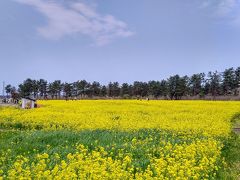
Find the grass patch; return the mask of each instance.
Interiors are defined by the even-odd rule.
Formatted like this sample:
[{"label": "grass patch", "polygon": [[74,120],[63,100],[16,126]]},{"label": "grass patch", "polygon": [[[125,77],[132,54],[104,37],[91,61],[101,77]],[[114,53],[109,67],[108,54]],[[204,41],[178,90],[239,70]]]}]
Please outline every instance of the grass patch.
[{"label": "grass patch", "polygon": [[232,119],[233,127],[233,131],[231,134],[230,138],[228,139],[224,142],[224,146],[222,150],[222,156],[224,157],[227,164],[227,166],[224,171],[220,171],[219,174],[219,178],[222,179],[231,179],[233,180],[240,179],[240,132],[236,131],[235,133],[234,128],[240,128],[240,114],[236,114]]},{"label": "grass patch", "polygon": [[114,159],[119,152],[123,150],[125,154],[131,154],[134,160],[134,165],[145,170],[150,163],[148,155],[153,153],[155,157],[159,156],[156,152],[157,147],[163,147],[165,142],[170,142],[173,144],[191,143],[193,139],[189,139],[186,141],[185,137],[181,135],[177,136],[169,131],[165,131],[154,129],[141,129],[141,130],[130,132],[119,131],[99,130],[86,130],[79,132],[63,130],[61,131],[26,131],[14,130],[4,131],[0,132],[0,153],[8,151],[10,148],[11,152],[8,157],[9,161],[9,167],[13,165],[10,163],[15,161],[14,160],[17,156],[22,155],[26,156],[30,158],[36,156],[36,154],[46,153],[50,155],[57,153],[64,158],[69,153],[74,153],[76,150],[76,144],[81,144],[88,148],[89,151],[93,150],[97,147],[101,146],[107,151],[111,151],[111,157]]}]

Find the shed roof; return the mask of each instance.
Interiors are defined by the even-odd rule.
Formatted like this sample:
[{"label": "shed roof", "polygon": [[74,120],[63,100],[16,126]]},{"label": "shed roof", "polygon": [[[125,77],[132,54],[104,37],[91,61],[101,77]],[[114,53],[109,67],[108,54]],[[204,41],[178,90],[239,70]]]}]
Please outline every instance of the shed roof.
[{"label": "shed roof", "polygon": [[23,99],[31,100],[32,101],[36,101],[36,99],[31,97],[24,97]]}]

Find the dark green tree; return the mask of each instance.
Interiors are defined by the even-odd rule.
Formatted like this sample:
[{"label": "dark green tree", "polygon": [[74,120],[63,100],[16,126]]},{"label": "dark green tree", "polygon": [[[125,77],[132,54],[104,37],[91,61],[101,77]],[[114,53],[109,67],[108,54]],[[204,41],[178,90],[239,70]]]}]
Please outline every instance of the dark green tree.
[{"label": "dark green tree", "polygon": [[220,87],[221,79],[221,75],[216,71],[214,72],[209,72],[208,75],[209,92],[213,97],[213,100],[214,98],[215,100],[216,96],[220,95],[221,90],[220,92],[221,86]]},{"label": "dark green tree", "polygon": [[170,99],[173,99],[178,100],[182,98],[182,96],[186,95],[187,89],[187,79],[189,78],[185,77],[187,76],[181,77],[178,75],[174,75],[176,76],[171,76],[168,80],[168,91]]},{"label": "dark green tree", "polygon": [[46,80],[42,79],[38,80],[37,82],[39,89],[39,94],[41,98],[46,98],[47,97],[47,93],[48,83]]},{"label": "dark green tree", "polygon": [[49,82],[48,89],[48,93],[51,97],[53,100],[53,98],[58,99],[56,98],[60,97],[61,87],[62,87],[61,82],[60,80],[55,80],[54,82],[50,83]]},{"label": "dark green tree", "polygon": [[194,74],[190,77],[189,82],[189,91],[191,96],[195,96],[200,95],[203,91],[203,86],[205,74],[203,73],[199,73],[201,74]]},{"label": "dark green tree", "polygon": [[235,95],[239,95],[240,81],[240,67],[238,67],[235,71],[235,81],[234,85],[235,83],[235,88],[234,93]]},{"label": "dark green tree", "polygon": [[109,97],[113,97],[113,83],[111,82],[110,81],[107,87],[107,96]]},{"label": "dark green tree", "polygon": [[86,87],[90,84],[85,80],[80,80],[82,81],[78,81],[77,84],[78,95],[84,96],[85,94],[86,96],[86,91],[89,89],[86,89],[90,87]]},{"label": "dark green tree", "polygon": [[161,92],[160,96],[165,97],[163,98],[167,99],[168,93],[168,82],[166,80],[162,80],[160,83],[160,92]]},{"label": "dark green tree", "polygon": [[72,97],[72,84],[70,83],[64,83],[63,85],[63,89],[64,95],[66,99],[66,100],[71,97]]},{"label": "dark green tree", "polygon": [[162,94],[161,89],[161,85],[159,81],[149,81],[148,84],[148,96],[154,96],[152,97],[157,98]]},{"label": "dark green tree", "polygon": [[11,97],[15,100],[19,99],[20,98],[19,94],[14,86],[11,87],[11,90],[10,94],[11,92]]},{"label": "dark green tree", "polygon": [[32,91],[34,98],[37,98],[38,96],[39,90],[39,86],[36,80],[32,80]]},{"label": "dark green tree", "polygon": [[101,86],[99,82],[94,81],[91,85],[91,89],[92,89],[93,96],[100,96],[101,88]]},{"label": "dark green tree", "polygon": [[11,92],[12,87],[9,83],[7,86],[6,84],[5,91],[7,95],[7,98]]},{"label": "dark green tree", "polygon": [[62,85],[61,80],[56,80],[50,84],[52,84],[52,87],[53,91],[52,89],[53,95],[56,99],[59,98],[60,98],[62,89]]},{"label": "dark green tree", "polygon": [[29,78],[27,79],[23,82],[23,83],[19,85],[19,90],[18,88],[21,97],[25,97],[30,96],[33,94],[33,80]]},{"label": "dark green tree", "polygon": [[101,97],[105,97],[107,94],[107,87],[104,85],[101,87],[100,94]]},{"label": "dark green tree", "polygon": [[113,97],[119,97],[120,95],[120,87],[118,82],[113,82],[112,87],[112,93]]},{"label": "dark green tree", "polygon": [[235,72],[233,68],[228,68],[230,69],[226,69],[223,73],[223,81],[222,86],[223,94],[226,95],[230,95],[234,94],[235,84],[236,86],[235,81]]},{"label": "dark green tree", "polygon": [[123,97],[129,97],[130,96],[130,92],[129,85],[128,83],[124,83],[121,85],[120,96]]},{"label": "dark green tree", "polygon": [[133,84],[133,95],[137,97],[144,97],[148,95],[148,83],[144,82],[135,81]]}]

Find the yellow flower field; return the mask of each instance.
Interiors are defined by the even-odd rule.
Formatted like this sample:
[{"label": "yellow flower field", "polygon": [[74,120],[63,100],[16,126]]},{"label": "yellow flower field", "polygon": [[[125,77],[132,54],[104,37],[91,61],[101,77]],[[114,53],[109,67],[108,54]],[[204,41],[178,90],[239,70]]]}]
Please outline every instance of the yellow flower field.
[{"label": "yellow flower field", "polygon": [[86,100],[82,101],[38,101],[42,106],[41,108],[30,110],[23,110],[8,108],[1,110],[0,119],[0,123],[4,126],[8,127],[17,124],[29,129],[36,129],[36,128],[49,130],[66,129],[78,130],[89,129],[103,129],[136,130],[143,128],[151,129],[152,128],[172,130],[179,132],[203,133],[210,136],[226,136],[229,134],[231,126],[230,121],[231,117],[236,113],[240,111],[240,102],[226,102],[190,101],[148,101],[114,100],[110,101],[98,100],[94,101]]},{"label": "yellow flower field", "polygon": [[15,138],[9,139],[9,145],[0,149],[0,178],[13,179],[117,179],[216,179],[218,173],[225,165],[224,159],[221,154],[223,146],[223,140],[227,139],[231,131],[231,119],[240,112],[240,102],[188,101],[148,101],[126,100],[81,100],[79,101],[38,101],[41,107],[33,110],[23,110],[15,108],[0,108],[0,127],[20,134]]}]

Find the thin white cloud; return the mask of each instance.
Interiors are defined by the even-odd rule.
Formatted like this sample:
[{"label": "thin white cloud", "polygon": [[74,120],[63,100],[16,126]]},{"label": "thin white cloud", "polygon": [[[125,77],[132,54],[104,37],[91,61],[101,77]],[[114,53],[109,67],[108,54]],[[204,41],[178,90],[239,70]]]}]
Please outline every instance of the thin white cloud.
[{"label": "thin white cloud", "polygon": [[235,26],[239,26],[240,28],[240,0],[202,0],[201,3],[200,7],[202,8],[209,9],[210,14],[211,12],[212,17],[220,19],[224,19],[226,22]]},{"label": "thin white cloud", "polygon": [[122,21],[117,19],[111,15],[103,15],[97,12],[95,8],[85,3],[81,2],[69,2],[67,6],[53,0],[14,0],[20,3],[29,5],[34,7],[48,19],[48,24],[42,27],[37,28],[39,34],[48,39],[52,39],[57,40],[65,36],[76,34],[80,34],[85,35],[91,37],[94,41],[96,45],[104,45],[108,43],[117,38],[122,38],[132,36],[134,33],[130,31],[126,23]]},{"label": "thin white cloud", "polygon": [[238,7],[239,3],[240,0],[202,0],[201,3],[200,7],[203,8],[209,8],[215,17],[224,17],[228,16],[234,12]]}]

